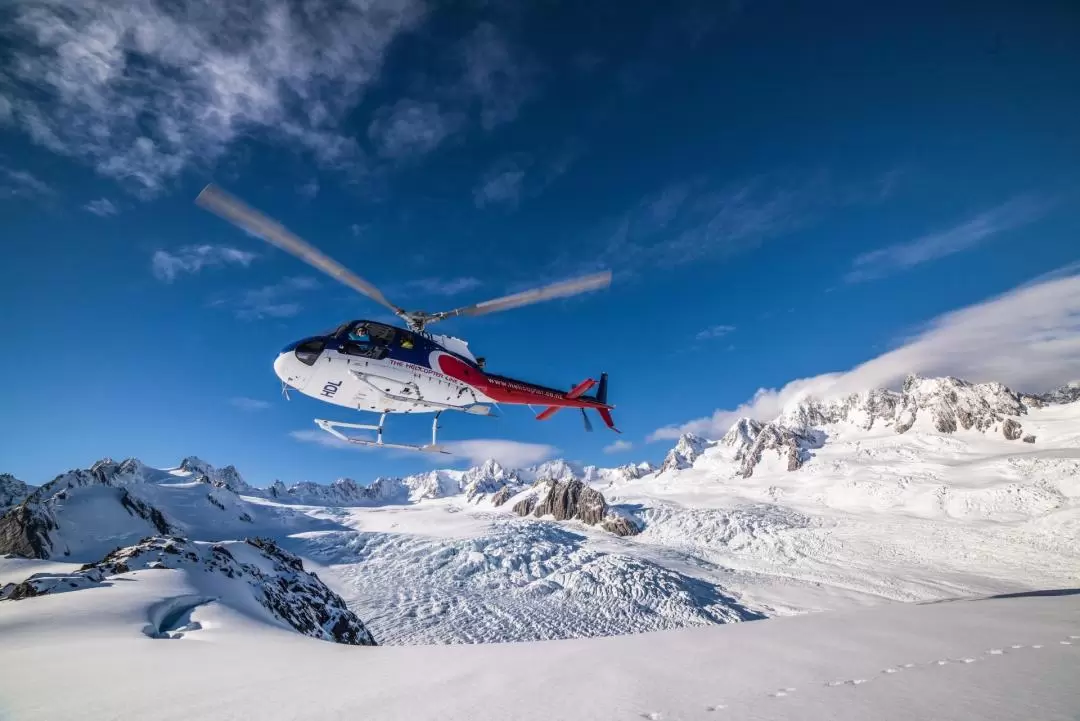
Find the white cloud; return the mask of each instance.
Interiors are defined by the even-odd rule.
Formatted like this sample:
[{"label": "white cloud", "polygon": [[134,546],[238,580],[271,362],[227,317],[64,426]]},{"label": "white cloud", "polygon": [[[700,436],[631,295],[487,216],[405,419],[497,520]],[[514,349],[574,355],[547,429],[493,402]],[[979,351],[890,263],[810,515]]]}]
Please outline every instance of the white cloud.
[{"label": "white cloud", "polygon": [[350,225],[350,230],[351,234],[355,237],[360,237],[361,233],[362,235],[363,228],[358,224],[355,223]]},{"label": "white cloud", "polygon": [[604,447],[602,452],[609,454],[621,453],[633,449],[634,445],[632,442],[620,439]]},{"label": "white cloud", "polygon": [[180,274],[195,274],[206,268],[214,268],[230,265],[248,266],[255,258],[256,254],[225,246],[199,245],[184,247],[175,252],[159,250],[154,253],[151,264],[154,275],[160,280],[170,283]]},{"label": "white cloud", "polygon": [[844,278],[850,283],[868,281],[906,270],[921,264],[970,249],[997,235],[1036,220],[1044,214],[1050,203],[1028,196],[1020,196],[997,207],[979,214],[947,230],[927,235],[907,243],[896,244],[860,255],[854,259],[851,270]]},{"label": "white cloud", "polygon": [[103,217],[114,215],[119,212],[115,205],[109,199],[101,198],[89,202],[83,206],[85,210],[93,214]]},{"label": "white cloud", "polygon": [[229,400],[231,405],[241,410],[252,412],[265,410],[271,407],[271,404],[267,401],[245,397],[234,397]]},{"label": "white cloud", "polygon": [[368,129],[368,135],[380,156],[394,159],[419,156],[429,153],[463,125],[464,117],[457,113],[442,113],[436,103],[403,99],[390,106],[385,106],[376,111],[374,118]]},{"label": "white cloud", "polygon": [[467,460],[477,466],[489,459],[494,459],[504,466],[514,468],[526,466],[542,462],[557,454],[558,449],[549,445],[517,442],[508,440],[490,439],[477,439],[473,440],[449,442],[442,445],[456,457]]},{"label": "white cloud", "polygon": [[54,192],[51,187],[28,171],[16,170],[0,166],[0,198],[27,198],[52,196]]},{"label": "white cloud", "polygon": [[289,277],[277,283],[245,291],[235,300],[235,315],[242,320],[254,320],[266,318],[281,318],[292,317],[298,314],[302,307],[296,298],[299,293],[319,288],[319,282],[309,277]]},{"label": "white cloud", "polygon": [[773,420],[787,404],[805,395],[834,396],[879,387],[896,387],[909,372],[925,375],[952,375],[976,382],[999,381],[1019,391],[1038,392],[1049,390],[1075,379],[1080,362],[1080,275],[1073,274],[1022,286],[996,298],[942,315],[929,323],[924,330],[898,347],[850,370],[792,381],[780,389],[759,389],[752,398],[733,410],[719,409],[710,416],[679,425],[661,428],[649,435],[649,440],[676,438],[685,431],[712,437],[720,437],[738,417],[748,416],[761,420]]},{"label": "white cloud", "polygon": [[698,341],[719,338],[734,332],[736,328],[730,325],[713,325],[698,332],[695,337]]},{"label": "white cloud", "polygon": [[372,0],[365,2],[253,0],[240,4],[207,0],[178,0],[174,2],[89,0],[81,2],[38,2],[17,4],[5,20],[3,31],[10,51],[5,63],[5,117],[42,147],[89,162],[101,175],[127,180],[146,192],[155,192],[189,165],[213,162],[233,141],[259,130],[309,150],[321,164],[336,166],[359,159],[359,147],[341,126],[380,71],[388,48],[396,36],[414,26],[425,12],[422,0]]}]

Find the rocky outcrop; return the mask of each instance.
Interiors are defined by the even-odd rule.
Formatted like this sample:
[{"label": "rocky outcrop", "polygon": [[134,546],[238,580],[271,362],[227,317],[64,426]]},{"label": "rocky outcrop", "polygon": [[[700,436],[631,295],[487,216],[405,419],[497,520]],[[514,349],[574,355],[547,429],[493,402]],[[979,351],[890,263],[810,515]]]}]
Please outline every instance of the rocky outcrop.
[{"label": "rocky outcrop", "polygon": [[[362,622],[315,574],[305,571],[301,560],[268,539],[259,538],[220,543],[199,543],[173,536],[146,537],[134,545],[114,550],[99,561],[85,565],[75,573],[39,573],[19,584],[10,584],[0,591],[0,598],[12,601],[100,586],[110,577],[138,570],[163,569],[189,570],[217,576],[220,580],[209,585],[218,590],[223,583],[228,592],[219,600],[223,603],[235,602],[238,597],[250,596],[274,618],[307,636],[349,645],[375,645],[375,641]],[[205,583],[205,578],[197,578],[195,583]]]},{"label": "rocky outcrop", "polygon": [[1015,440],[1021,438],[1022,434],[1022,428],[1021,424],[1010,418],[1003,421],[1002,430],[1004,437],[1008,440]]},{"label": "rocky outcrop", "polygon": [[8,509],[24,501],[33,491],[34,487],[29,485],[7,473],[0,473],[0,513],[4,512]]},{"label": "rocky outcrop", "polygon": [[716,444],[692,433],[686,433],[681,436],[676,444],[668,453],[660,467],[659,473],[675,470],[680,470],[692,467],[693,463],[709,448]]},{"label": "rocky outcrop", "polygon": [[535,493],[526,496],[513,506],[513,511],[520,516],[546,517],[550,516],[559,521],[576,520],[591,525],[596,525],[619,535],[633,535],[640,531],[630,519],[610,511],[603,494],[577,479],[568,479],[563,481],[542,480],[534,484]]},{"label": "rocky outcrop", "polygon": [[1026,443],[1034,444],[1036,440],[1036,436],[1030,434],[1023,436],[1022,441]]},{"label": "rocky outcrop", "polygon": [[515,494],[515,490],[510,486],[504,486],[493,494],[492,493],[491,502],[494,507],[500,507],[508,501]]},{"label": "rocky outcrop", "polygon": [[40,504],[24,502],[0,517],[0,554],[12,554],[26,558],[48,559],[52,552],[52,543],[50,534],[58,528],[56,521],[48,509]]}]

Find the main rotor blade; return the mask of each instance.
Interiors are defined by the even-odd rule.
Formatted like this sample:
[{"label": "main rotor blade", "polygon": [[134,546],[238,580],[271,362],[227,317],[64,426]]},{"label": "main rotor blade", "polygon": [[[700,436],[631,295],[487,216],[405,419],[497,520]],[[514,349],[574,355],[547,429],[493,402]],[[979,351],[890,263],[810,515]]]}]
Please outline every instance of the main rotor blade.
[{"label": "main rotor blade", "polygon": [[196,199],[196,204],[222,217],[248,232],[259,237],[296,257],[398,314],[404,312],[392,303],[373,285],[322,253],[275,221],[269,218],[213,184],[208,184]]},{"label": "main rotor blade", "polygon": [[566,297],[610,286],[612,274],[610,270],[598,273],[569,280],[483,302],[449,311],[434,314],[434,319],[440,319],[459,316],[475,316],[512,309],[526,305],[562,297]]}]

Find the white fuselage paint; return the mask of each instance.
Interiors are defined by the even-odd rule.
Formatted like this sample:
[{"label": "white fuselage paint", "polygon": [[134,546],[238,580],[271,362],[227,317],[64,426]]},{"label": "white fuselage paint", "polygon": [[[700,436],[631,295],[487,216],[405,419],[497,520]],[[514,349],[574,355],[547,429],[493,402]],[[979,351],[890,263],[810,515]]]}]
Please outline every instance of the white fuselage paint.
[{"label": "white fuselage paint", "polygon": [[348,355],[327,348],[312,366],[305,365],[290,351],[279,355],[274,364],[275,373],[287,386],[318,400],[352,409],[385,413],[421,413],[452,409],[461,409],[478,404],[491,403],[491,399],[472,386],[433,369],[390,358],[379,360]]}]

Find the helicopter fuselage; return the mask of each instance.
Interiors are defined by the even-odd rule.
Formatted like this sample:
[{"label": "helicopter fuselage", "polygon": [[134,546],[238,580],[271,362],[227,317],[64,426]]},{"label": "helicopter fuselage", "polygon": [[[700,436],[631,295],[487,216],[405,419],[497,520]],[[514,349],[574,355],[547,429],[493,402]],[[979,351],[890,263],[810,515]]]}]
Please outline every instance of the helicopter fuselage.
[{"label": "helicopter fuselage", "polygon": [[[286,346],[275,361],[274,370],[285,385],[318,400],[352,409],[384,413],[419,413],[453,410],[486,415],[494,404],[537,405],[547,407],[610,409],[602,400],[577,392],[560,390],[485,372],[464,341],[452,337],[421,333],[370,321],[352,321],[328,334],[306,338]],[[596,382],[589,381],[585,391]]]}]

